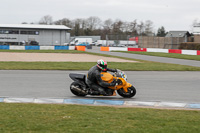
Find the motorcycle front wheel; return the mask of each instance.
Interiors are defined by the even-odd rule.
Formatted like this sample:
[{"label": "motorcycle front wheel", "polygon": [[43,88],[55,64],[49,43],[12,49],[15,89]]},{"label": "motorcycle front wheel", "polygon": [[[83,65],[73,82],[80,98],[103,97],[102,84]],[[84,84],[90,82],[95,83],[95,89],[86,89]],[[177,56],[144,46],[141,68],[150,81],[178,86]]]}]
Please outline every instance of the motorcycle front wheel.
[{"label": "motorcycle front wheel", "polygon": [[79,86],[79,83],[75,81],[76,82],[74,82],[70,85],[70,89],[73,94],[77,96],[85,96],[88,94],[86,92],[84,93],[82,88],[80,84]]},{"label": "motorcycle front wheel", "polygon": [[118,90],[117,91],[119,95],[125,98],[130,98],[134,96],[135,96],[136,92],[136,89],[132,86],[127,89],[128,91],[129,92],[125,92],[123,88],[122,88]]}]

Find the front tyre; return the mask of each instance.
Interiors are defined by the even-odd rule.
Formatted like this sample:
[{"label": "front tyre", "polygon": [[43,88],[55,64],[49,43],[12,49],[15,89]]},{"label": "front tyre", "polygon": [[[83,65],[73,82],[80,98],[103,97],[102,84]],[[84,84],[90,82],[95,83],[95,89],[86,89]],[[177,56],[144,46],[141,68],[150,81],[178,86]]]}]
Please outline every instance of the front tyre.
[{"label": "front tyre", "polygon": [[73,94],[77,96],[86,96],[87,94],[88,93],[83,90],[81,85],[76,81],[74,82],[70,85],[70,89]]},{"label": "front tyre", "polygon": [[118,90],[117,91],[119,95],[125,98],[130,98],[134,96],[135,96],[136,92],[136,89],[132,86],[127,89],[128,91],[129,92],[125,92],[123,88],[122,88]]}]

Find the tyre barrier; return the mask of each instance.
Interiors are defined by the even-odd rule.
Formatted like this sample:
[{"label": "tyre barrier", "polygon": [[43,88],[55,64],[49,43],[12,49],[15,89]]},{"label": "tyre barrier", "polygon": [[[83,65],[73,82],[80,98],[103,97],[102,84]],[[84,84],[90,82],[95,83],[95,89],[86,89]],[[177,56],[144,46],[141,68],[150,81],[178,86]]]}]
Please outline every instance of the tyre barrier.
[{"label": "tyre barrier", "polygon": [[22,98],[6,97],[2,97],[0,100],[1,103],[27,103],[46,104],[69,104],[88,105],[94,105],[98,106],[99,105],[103,105],[107,106],[107,105],[111,106],[115,106],[132,107],[145,107],[162,108],[169,108],[188,109],[200,109],[200,103],[185,103],[167,102],[155,102],[133,101],[115,100],[106,100],[88,99],[87,98],[81,99],[65,99],[47,98]]},{"label": "tyre barrier", "polygon": [[153,52],[168,53],[175,53],[179,54],[194,55],[200,55],[200,50],[189,50],[173,49],[168,49],[152,48],[132,48],[126,47],[128,48],[124,47],[101,47],[100,50],[103,51],[132,51],[147,52]]},{"label": "tyre barrier", "polygon": [[85,46],[57,46],[59,45],[53,46],[20,46],[4,45],[0,45],[0,49],[7,50],[75,50],[76,47],[76,50],[85,51]]}]

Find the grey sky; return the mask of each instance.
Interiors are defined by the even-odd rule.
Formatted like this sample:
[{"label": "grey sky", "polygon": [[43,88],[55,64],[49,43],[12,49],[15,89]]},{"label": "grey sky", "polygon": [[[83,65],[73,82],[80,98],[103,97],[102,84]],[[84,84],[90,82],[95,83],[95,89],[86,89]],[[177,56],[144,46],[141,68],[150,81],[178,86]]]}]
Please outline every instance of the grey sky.
[{"label": "grey sky", "polygon": [[87,18],[91,16],[97,16],[103,20],[110,18],[114,20],[116,19],[120,19],[123,21],[132,21],[136,19],[139,21],[144,21],[149,20],[153,21],[155,30],[159,27],[164,26],[167,31],[172,30],[191,30],[191,26],[194,20],[197,19],[200,21],[200,0],[0,0],[0,24],[19,24],[23,22],[27,22],[29,23],[34,22],[38,22],[43,16],[47,15],[51,15],[54,21],[64,18],[74,19],[77,18]]}]

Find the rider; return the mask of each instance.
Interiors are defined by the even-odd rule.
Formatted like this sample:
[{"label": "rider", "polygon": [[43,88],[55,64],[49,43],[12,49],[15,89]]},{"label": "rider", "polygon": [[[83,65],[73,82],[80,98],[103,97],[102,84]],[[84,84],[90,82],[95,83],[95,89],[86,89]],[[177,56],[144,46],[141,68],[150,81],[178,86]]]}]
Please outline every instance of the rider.
[{"label": "rider", "polygon": [[[87,81],[86,81],[89,87],[93,89],[94,90],[91,90],[90,94],[97,95],[112,95],[112,92],[109,92],[108,91],[111,89],[106,89],[106,87],[110,86],[114,86],[116,85],[116,81],[114,79],[114,81],[110,83],[104,82],[101,78],[101,72],[111,71],[112,72],[118,72],[116,71],[118,70],[114,69],[107,68],[107,62],[101,59],[97,61],[97,65],[93,66],[88,72],[87,77]],[[107,92],[108,92],[109,93],[105,93]]]}]

